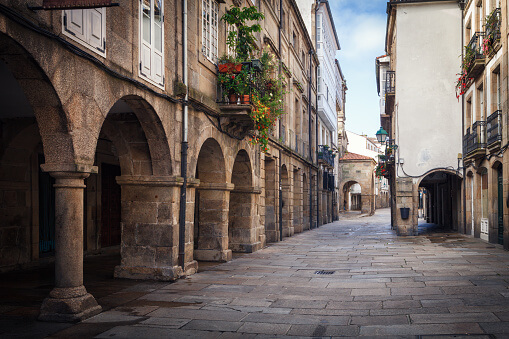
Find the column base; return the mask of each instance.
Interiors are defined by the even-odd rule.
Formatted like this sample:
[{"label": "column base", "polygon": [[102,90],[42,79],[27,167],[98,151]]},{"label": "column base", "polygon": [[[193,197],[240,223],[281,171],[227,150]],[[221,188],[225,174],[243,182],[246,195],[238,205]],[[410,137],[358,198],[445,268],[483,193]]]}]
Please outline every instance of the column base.
[{"label": "column base", "polygon": [[262,248],[262,243],[260,242],[254,242],[256,243],[248,244],[230,244],[231,249],[233,252],[246,253],[251,253],[257,251]]},{"label": "column base", "polygon": [[99,314],[102,310],[93,296],[87,292],[84,286],[81,286],[73,288],[55,288],[51,291],[49,296],[43,301],[40,312],[39,320],[43,321],[60,322],[78,322],[93,316]]},{"label": "column base", "polygon": [[399,236],[416,236],[418,232],[414,228],[412,225],[397,225],[396,228],[398,237]]},{"label": "column base", "polygon": [[278,242],[279,240],[279,231],[271,230],[265,230],[266,241],[267,243],[271,243]]},{"label": "column base", "polygon": [[114,274],[114,278],[120,278],[140,280],[146,280],[169,281],[174,281],[183,276],[182,268],[178,266],[160,268],[154,267],[132,267],[119,265],[115,267]]},{"label": "column base", "polygon": [[204,261],[225,262],[230,261],[232,258],[232,252],[230,249],[224,250],[206,249],[208,250],[201,249],[198,249],[194,250],[194,258],[199,261]]},{"label": "column base", "polygon": [[283,230],[283,237],[290,237],[294,235],[295,233],[293,225],[292,227],[284,227]]}]

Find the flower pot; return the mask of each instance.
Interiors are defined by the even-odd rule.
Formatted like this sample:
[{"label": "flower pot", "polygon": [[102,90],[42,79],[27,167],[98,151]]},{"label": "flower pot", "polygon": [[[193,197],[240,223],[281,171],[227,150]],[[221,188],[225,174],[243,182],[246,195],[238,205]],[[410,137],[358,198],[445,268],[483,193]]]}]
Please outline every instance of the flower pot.
[{"label": "flower pot", "polygon": [[242,64],[226,63],[222,64],[220,64],[218,65],[218,69],[219,73],[240,73],[242,68]]},{"label": "flower pot", "polygon": [[248,104],[250,103],[250,99],[249,95],[240,95],[240,98],[241,104]]},{"label": "flower pot", "polygon": [[238,96],[236,93],[230,93],[228,96],[228,100],[230,104],[237,104]]}]

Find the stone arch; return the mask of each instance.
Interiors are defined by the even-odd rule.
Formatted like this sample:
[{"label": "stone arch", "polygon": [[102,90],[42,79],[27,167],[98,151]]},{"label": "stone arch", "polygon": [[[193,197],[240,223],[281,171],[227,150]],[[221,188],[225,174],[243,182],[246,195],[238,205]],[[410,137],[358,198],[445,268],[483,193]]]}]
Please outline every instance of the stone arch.
[{"label": "stone arch", "polygon": [[276,161],[274,158],[266,156],[264,161],[265,189],[265,219],[264,223],[267,242],[277,242],[279,238],[279,232],[277,219],[279,210],[278,207],[278,186],[276,172]]},{"label": "stone arch", "polygon": [[[435,225],[447,229],[458,230],[461,222],[458,217],[462,209],[461,204],[461,184],[462,178],[457,171],[449,169],[434,169],[419,179],[417,194],[419,194],[415,199],[414,208],[418,208],[421,204],[420,199],[422,199],[422,210],[421,215],[425,216],[426,223]],[[418,222],[416,217],[414,222]],[[422,197],[419,195],[422,191]]]},{"label": "stone arch", "polygon": [[427,172],[420,177],[418,181],[418,186],[420,186],[422,181],[428,176],[429,176],[435,173],[440,172],[446,173],[452,175],[454,175],[460,178],[461,179],[463,178],[462,174],[459,171],[448,168],[440,168],[438,169],[434,169]]},{"label": "stone arch", "polygon": [[246,150],[242,149],[236,155],[232,170],[231,181],[234,186],[234,190],[230,194],[228,222],[229,249],[235,252],[252,252],[262,247],[257,238],[256,227],[256,223],[254,219],[256,207],[254,203],[254,196],[257,192],[253,186],[252,169],[251,161]]},{"label": "stone arch", "polygon": [[490,171],[491,171],[491,178],[490,182],[491,190],[489,199],[493,202],[489,205],[491,206],[489,225],[490,223],[489,232],[489,241],[493,243],[497,243],[504,246],[504,207],[503,169],[503,165],[500,160],[497,159],[492,163]]},{"label": "stone arch", "polygon": [[[353,180],[347,180],[340,185],[342,194],[343,201],[339,202],[342,204],[341,206],[344,211],[349,211],[353,210],[357,211],[361,211],[363,202],[361,195],[368,191],[358,182]],[[352,193],[350,189],[357,185],[361,192],[357,192],[358,190]]]},{"label": "stone arch", "polygon": [[303,229],[303,196],[302,177],[300,169],[294,169],[293,174],[293,225],[295,233],[302,233]]},{"label": "stone arch", "polygon": [[[69,132],[69,123],[67,115],[63,108],[59,97],[49,78],[32,56],[23,46],[13,39],[5,34],[0,32],[0,69],[5,75],[6,69],[19,86],[23,93],[24,97],[23,99],[27,101],[35,117],[40,133],[43,146],[46,163],[55,164],[75,164],[75,158],[73,141]],[[5,106],[3,111],[6,112]],[[6,95],[6,91],[2,92]]]},{"label": "stone arch", "polygon": [[282,209],[283,231],[283,237],[288,237],[293,235],[294,231],[292,221],[292,208],[290,179],[289,172],[286,165],[284,163],[281,167],[281,172],[282,204]]},{"label": "stone arch", "polygon": [[310,212],[310,200],[309,193],[310,195],[308,177],[304,172],[302,176],[303,184],[303,198],[303,229],[305,230],[309,230],[310,228],[310,218],[309,220]]},{"label": "stone arch", "polygon": [[123,175],[142,175],[169,176],[173,174],[172,163],[172,159],[168,139],[159,117],[153,108],[147,101],[140,97],[135,95],[127,95],[116,101],[110,109],[99,129],[98,136],[98,141],[105,137],[109,138],[115,145]]},{"label": "stone arch", "polygon": [[231,251],[228,247],[228,219],[230,191],[233,189],[234,185],[226,183],[226,175],[225,160],[221,146],[214,138],[207,138],[200,149],[196,165],[195,175],[200,181],[200,185],[197,189],[195,200],[194,233],[194,258],[198,260],[207,261],[226,261],[231,260]]}]

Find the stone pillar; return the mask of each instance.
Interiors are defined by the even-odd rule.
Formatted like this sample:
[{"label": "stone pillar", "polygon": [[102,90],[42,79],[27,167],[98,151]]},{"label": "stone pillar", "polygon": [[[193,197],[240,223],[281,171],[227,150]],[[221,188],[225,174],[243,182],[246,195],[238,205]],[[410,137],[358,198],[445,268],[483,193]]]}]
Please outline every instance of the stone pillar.
[{"label": "stone pillar", "polygon": [[224,262],[232,260],[232,252],[228,247],[228,215],[230,191],[234,189],[234,185],[229,183],[201,183],[197,189],[198,193],[197,201],[198,205],[198,222],[197,228],[198,232],[197,239],[198,244],[195,244],[194,259],[201,261],[219,261]]},{"label": "stone pillar", "polygon": [[183,275],[182,268],[178,264],[178,237],[179,227],[178,223],[180,187],[183,181],[181,177],[129,176],[119,176],[116,180],[122,188],[122,217],[121,264],[115,268],[114,277],[133,279],[147,279],[165,281],[172,281]]},{"label": "stone pillar", "polygon": [[[410,236],[417,235],[418,230],[417,227],[417,209],[416,211],[414,200],[417,196],[417,192],[414,192],[414,185],[411,178],[398,178],[396,181],[396,197],[395,224],[398,235],[405,236]],[[406,208],[410,208],[409,219],[401,219],[401,208]]]},{"label": "stone pillar", "polygon": [[187,276],[198,272],[198,264],[196,260],[194,260],[194,222],[195,222],[194,218],[195,208],[196,190],[200,183],[200,180],[193,178],[188,178],[187,181],[186,197],[187,199],[186,203],[185,242],[185,249],[184,272]]},{"label": "stone pillar", "polygon": [[231,201],[229,208],[229,223],[228,227],[229,241],[229,248],[234,252],[240,252],[249,253],[254,252],[262,248],[262,244],[257,230],[258,226],[256,215],[256,210],[255,197],[261,193],[261,189],[256,187],[236,187],[230,194]]},{"label": "stone pillar", "polygon": [[[92,295],[88,293],[83,284],[83,226],[84,184],[84,180],[90,173],[70,172],[56,172],[50,170],[50,174],[56,179],[55,188],[55,287],[43,302],[41,307],[39,319],[45,321],[70,322],[77,322],[100,313],[101,309]],[[43,170],[47,170],[51,166],[43,165]]]}]

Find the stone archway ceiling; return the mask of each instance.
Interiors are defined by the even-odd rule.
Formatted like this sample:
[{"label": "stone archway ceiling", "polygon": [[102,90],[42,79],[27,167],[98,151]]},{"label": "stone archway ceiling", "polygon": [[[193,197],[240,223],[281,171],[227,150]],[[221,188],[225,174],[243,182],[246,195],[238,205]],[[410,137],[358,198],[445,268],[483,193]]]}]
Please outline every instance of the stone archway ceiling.
[{"label": "stone archway ceiling", "polygon": [[12,73],[4,62],[0,59],[0,104],[2,108],[0,111],[0,119],[20,118],[29,117],[35,117],[34,113],[24,92]]}]

